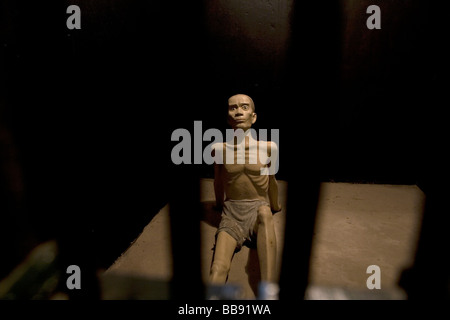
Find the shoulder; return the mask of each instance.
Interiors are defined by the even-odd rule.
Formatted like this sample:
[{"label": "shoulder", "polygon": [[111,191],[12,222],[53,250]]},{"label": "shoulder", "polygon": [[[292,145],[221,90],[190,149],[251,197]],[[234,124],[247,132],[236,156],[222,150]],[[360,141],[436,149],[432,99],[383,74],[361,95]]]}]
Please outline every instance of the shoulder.
[{"label": "shoulder", "polygon": [[222,142],[218,142],[211,145],[211,155],[214,159],[214,162],[217,164],[223,164],[223,160],[225,157],[225,144]]},{"label": "shoulder", "polygon": [[212,144],[212,149],[220,149],[224,147],[225,143],[226,142],[216,142]]},{"label": "shoulder", "polygon": [[225,143],[223,142],[217,142],[211,145],[212,152],[218,151],[216,152],[223,152],[221,151],[225,150]]},{"label": "shoulder", "polygon": [[269,141],[267,142],[269,150],[274,151],[278,151],[278,146],[275,142],[271,141]]}]

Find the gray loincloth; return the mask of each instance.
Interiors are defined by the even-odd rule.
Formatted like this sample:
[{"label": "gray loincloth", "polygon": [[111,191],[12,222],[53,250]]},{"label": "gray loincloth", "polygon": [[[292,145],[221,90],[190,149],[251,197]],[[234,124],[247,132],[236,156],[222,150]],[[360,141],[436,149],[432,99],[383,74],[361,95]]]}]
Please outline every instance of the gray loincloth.
[{"label": "gray loincloth", "polygon": [[237,242],[236,252],[240,250],[245,241],[252,241],[254,238],[254,227],[257,217],[258,208],[262,206],[270,206],[266,201],[258,200],[227,200],[224,202],[220,225],[216,233],[216,237],[219,232],[224,231],[233,237]]}]

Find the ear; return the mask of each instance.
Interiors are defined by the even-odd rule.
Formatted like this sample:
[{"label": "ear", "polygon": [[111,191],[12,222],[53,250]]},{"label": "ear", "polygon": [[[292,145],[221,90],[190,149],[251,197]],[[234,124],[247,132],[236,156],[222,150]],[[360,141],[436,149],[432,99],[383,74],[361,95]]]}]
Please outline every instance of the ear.
[{"label": "ear", "polygon": [[255,113],[253,113],[252,116],[252,124],[254,124],[255,123],[257,118],[257,114]]}]

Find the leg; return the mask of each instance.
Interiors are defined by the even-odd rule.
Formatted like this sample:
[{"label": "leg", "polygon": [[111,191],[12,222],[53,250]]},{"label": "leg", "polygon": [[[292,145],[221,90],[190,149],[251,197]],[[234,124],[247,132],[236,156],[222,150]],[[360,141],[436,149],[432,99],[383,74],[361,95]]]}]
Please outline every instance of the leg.
[{"label": "leg", "polygon": [[276,252],[277,248],[276,243],[276,239],[273,216],[269,206],[262,206],[258,208],[258,214],[255,226],[255,231],[257,235],[257,250],[261,273],[261,281],[277,282],[276,263]]},{"label": "leg", "polygon": [[209,282],[213,284],[225,284],[231,264],[231,261],[235,251],[237,243],[235,239],[230,235],[226,232],[222,231],[218,233],[211,267],[210,274]]}]

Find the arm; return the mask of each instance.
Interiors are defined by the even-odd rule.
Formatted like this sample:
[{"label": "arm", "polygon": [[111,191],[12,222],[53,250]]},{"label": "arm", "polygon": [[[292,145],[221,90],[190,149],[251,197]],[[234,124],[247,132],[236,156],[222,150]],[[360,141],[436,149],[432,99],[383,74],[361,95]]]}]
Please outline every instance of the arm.
[{"label": "arm", "polygon": [[[214,190],[216,202],[216,209],[221,211],[223,206],[224,200],[224,196],[223,173],[223,159],[222,161],[223,153],[223,145],[219,144],[214,144],[212,150],[212,156],[215,160],[214,165]],[[216,158],[216,151],[218,156]]]},{"label": "arm", "polygon": [[268,195],[269,193],[270,206],[273,213],[275,213],[281,211],[282,209],[281,205],[279,201],[278,192],[278,184],[275,175],[270,175],[269,178],[269,188]]},{"label": "arm", "polygon": [[270,206],[273,213],[279,212],[282,209],[279,201],[278,190],[278,185],[277,181],[275,177],[275,172],[277,171],[278,159],[278,149],[276,144],[271,141],[268,145],[269,152],[271,160],[271,166],[275,166],[271,169],[276,169],[269,176],[269,188],[268,193],[270,202]]},{"label": "arm", "polygon": [[224,202],[224,191],[222,175],[222,165],[218,164],[214,164],[214,189],[216,201],[216,208],[220,211],[222,207]]}]

